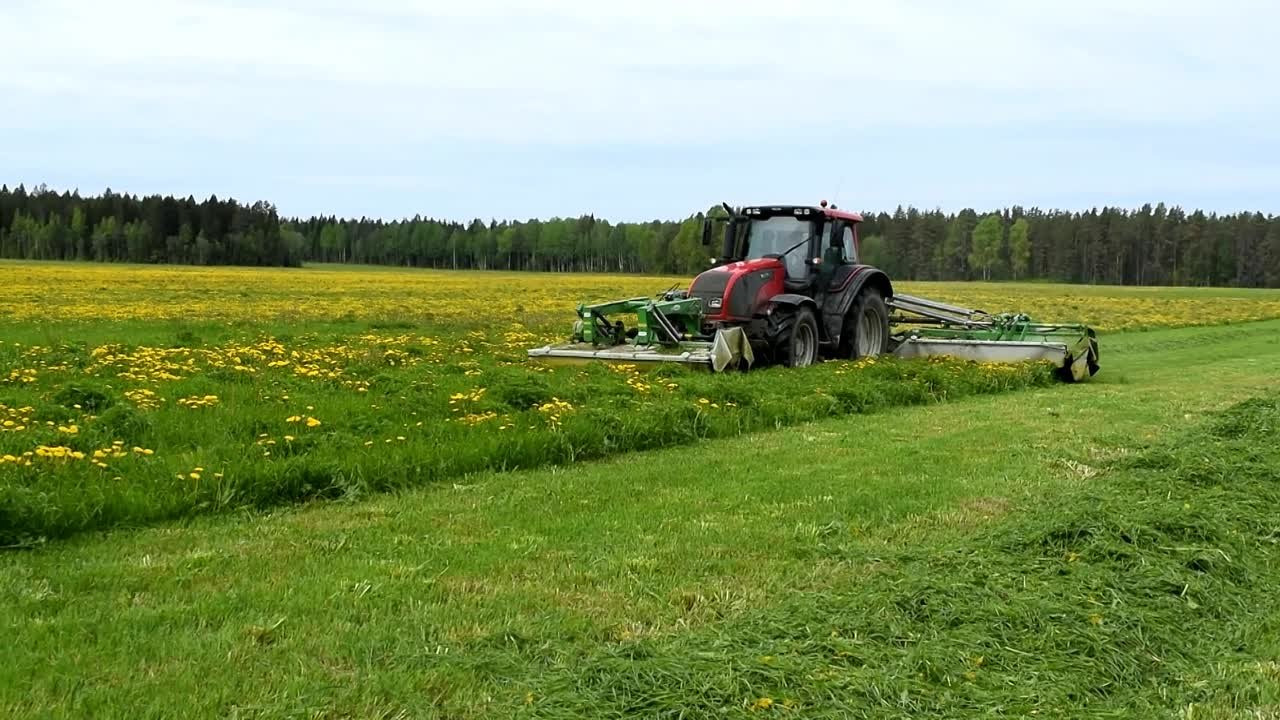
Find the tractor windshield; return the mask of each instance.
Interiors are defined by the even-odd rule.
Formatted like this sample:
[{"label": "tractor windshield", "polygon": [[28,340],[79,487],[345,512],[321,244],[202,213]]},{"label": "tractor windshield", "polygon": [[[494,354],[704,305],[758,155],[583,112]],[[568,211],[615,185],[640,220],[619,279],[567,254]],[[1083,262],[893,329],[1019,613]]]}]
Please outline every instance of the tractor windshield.
[{"label": "tractor windshield", "polygon": [[[745,240],[746,244],[744,259],[756,259],[772,254],[780,254],[799,243],[814,232],[813,222],[789,216],[777,216],[766,219],[753,219],[749,224]],[[806,250],[802,245],[791,252],[803,258]]]},{"label": "tractor windshield", "polygon": [[752,219],[749,223],[745,239],[745,248],[744,259],[758,259],[768,255],[778,255],[790,250],[783,259],[789,276],[795,278],[805,277],[805,262],[808,252],[807,245],[802,242],[815,232],[817,223],[810,220],[804,220],[791,216],[780,216],[763,219]]}]

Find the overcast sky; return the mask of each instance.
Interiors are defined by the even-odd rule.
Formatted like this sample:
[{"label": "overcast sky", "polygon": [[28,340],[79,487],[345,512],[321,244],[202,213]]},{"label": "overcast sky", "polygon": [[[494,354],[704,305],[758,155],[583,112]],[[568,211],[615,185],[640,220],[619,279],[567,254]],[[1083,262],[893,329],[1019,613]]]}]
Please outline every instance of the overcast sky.
[{"label": "overcast sky", "polygon": [[649,0],[627,3],[602,0],[361,0],[0,0],[0,182],[68,188],[271,200],[286,214],[519,218],[592,213],[617,220],[681,217],[717,201],[814,203],[823,196],[859,209],[1020,205],[1069,208],[1162,201],[1219,210],[1280,211],[1280,5],[1263,0],[879,1]]}]

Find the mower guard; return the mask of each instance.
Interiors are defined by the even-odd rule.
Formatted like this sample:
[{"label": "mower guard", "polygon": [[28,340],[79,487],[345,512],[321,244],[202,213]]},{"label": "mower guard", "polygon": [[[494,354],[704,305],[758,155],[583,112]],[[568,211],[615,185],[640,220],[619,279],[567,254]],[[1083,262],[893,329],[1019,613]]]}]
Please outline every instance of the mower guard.
[{"label": "mower guard", "polygon": [[915,330],[899,337],[899,344],[893,354],[898,357],[911,358],[934,356],[948,356],[983,363],[1009,363],[1047,361],[1064,372],[1069,372],[1073,381],[1085,380],[1091,373],[1089,366],[1091,340],[1085,327],[1060,326],[1053,331],[1018,340],[983,339],[978,332],[953,331],[946,336],[936,330],[929,331]]},{"label": "mower guard", "polygon": [[993,314],[900,294],[891,299],[890,305],[899,315],[895,316],[900,330],[894,337],[894,355],[905,358],[948,356],[984,363],[1007,363],[1047,361],[1057,368],[1061,377],[1073,381],[1085,380],[1097,371],[1098,347],[1095,331],[1083,324],[1047,324],[1034,322],[1028,316],[1017,314]]},{"label": "mower guard", "polygon": [[648,363],[673,362],[710,368],[718,372],[744,363],[749,368],[754,362],[754,356],[746,336],[741,328],[727,328],[717,331],[712,342],[684,341],[673,347],[659,345],[641,346],[625,343],[613,346],[599,347],[591,343],[579,342],[529,349],[526,354],[531,358],[552,363],[602,361],[621,363]]}]

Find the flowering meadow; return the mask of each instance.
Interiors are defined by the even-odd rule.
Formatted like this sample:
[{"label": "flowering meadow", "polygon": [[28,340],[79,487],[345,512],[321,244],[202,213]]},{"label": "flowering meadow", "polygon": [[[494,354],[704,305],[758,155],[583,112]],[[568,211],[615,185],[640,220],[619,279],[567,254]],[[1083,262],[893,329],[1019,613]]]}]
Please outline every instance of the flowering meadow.
[{"label": "flowering meadow", "polygon": [[[23,544],[88,530],[161,521],[203,513],[349,496],[440,481],[460,482],[468,474],[574,462],[788,425],[824,417],[1052,383],[1047,367],[982,365],[947,360],[832,362],[795,372],[779,368],[719,376],[670,366],[652,369],[623,365],[545,366],[527,361],[525,348],[564,339],[577,301],[652,294],[684,280],[672,278],[361,269],[215,269],[3,263],[0,270],[7,300],[0,308],[0,545]],[[1015,285],[911,284],[906,291],[990,310],[1021,310],[1045,320],[1086,320],[1104,331],[1280,317],[1278,293]]]},{"label": "flowering meadow", "polygon": [[[129,324],[207,322],[278,329],[281,322],[297,329],[300,323],[342,323],[403,324],[419,327],[493,329],[516,323],[559,337],[566,333],[576,302],[652,295],[671,286],[686,286],[690,278],[568,273],[442,271],[320,265],[303,269],[253,268],[217,268],[65,263],[19,263],[0,260],[0,279],[4,288],[4,302],[0,304],[0,323],[10,326],[51,321],[77,329],[74,335],[83,338],[87,325],[106,321]],[[908,282],[898,285],[903,292],[993,312],[1016,310],[1048,322],[1084,322],[1102,331],[1215,324],[1280,317],[1280,291],[1263,289],[1130,287],[1027,283]]]}]

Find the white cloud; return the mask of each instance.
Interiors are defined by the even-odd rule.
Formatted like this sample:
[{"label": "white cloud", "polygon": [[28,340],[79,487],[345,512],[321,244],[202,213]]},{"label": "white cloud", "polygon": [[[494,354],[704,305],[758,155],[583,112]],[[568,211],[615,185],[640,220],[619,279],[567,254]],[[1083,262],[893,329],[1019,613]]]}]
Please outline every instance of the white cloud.
[{"label": "white cloud", "polygon": [[[137,162],[171,176],[182,170],[158,151],[151,160],[137,153],[147,140],[195,153],[205,146],[263,166],[245,172],[283,172],[281,154],[331,154],[349,167],[328,168],[324,177],[405,177],[368,163],[455,147],[608,146],[690,148],[830,142],[856,148],[864,136],[895,132],[901,148],[933,133],[1018,136],[1095,133],[1189,126],[1255,140],[1280,108],[1271,35],[1280,11],[1265,2],[1113,2],[1033,3],[1011,0],[877,2],[728,0],[605,3],[589,1],[471,0],[467,2],[152,0],[11,2],[0,5],[0,95],[12,109],[0,115],[5,135],[130,145]],[[41,154],[58,157],[55,148],[0,147],[0,164],[39,169]],[[467,173],[465,161],[447,171]]]}]

